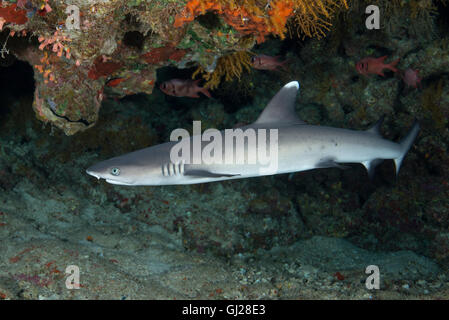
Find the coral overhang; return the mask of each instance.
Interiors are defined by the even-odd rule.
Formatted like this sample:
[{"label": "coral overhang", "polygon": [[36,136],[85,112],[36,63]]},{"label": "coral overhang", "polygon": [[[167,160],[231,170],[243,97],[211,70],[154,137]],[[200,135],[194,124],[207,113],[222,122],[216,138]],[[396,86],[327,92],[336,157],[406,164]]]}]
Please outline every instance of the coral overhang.
[{"label": "coral overhang", "polygon": [[[222,79],[227,80],[240,77],[242,71],[249,68],[249,51],[256,42],[264,42],[270,35],[285,37],[288,23],[296,18],[304,35],[319,36],[328,25],[327,21],[338,6],[347,6],[346,0],[318,0],[313,2],[301,0],[272,0],[268,1],[254,0],[150,0],[146,1],[104,0],[83,1],[79,0],[29,0],[25,1],[0,1],[0,28],[7,37],[27,37],[27,49],[18,51],[13,47],[1,52],[9,52],[18,58],[29,62],[35,69],[36,92],[33,107],[39,119],[54,125],[70,135],[93,126],[97,118],[102,99],[107,95],[118,97],[141,92],[151,94],[156,80],[156,68],[171,65],[181,68],[196,65],[210,88],[216,88]],[[214,12],[220,19],[219,27],[208,27],[201,24],[196,18],[208,12]],[[79,10],[79,28],[68,28],[72,20],[68,19],[75,11],[66,12],[71,4]],[[134,37],[134,44],[124,40]]]}]

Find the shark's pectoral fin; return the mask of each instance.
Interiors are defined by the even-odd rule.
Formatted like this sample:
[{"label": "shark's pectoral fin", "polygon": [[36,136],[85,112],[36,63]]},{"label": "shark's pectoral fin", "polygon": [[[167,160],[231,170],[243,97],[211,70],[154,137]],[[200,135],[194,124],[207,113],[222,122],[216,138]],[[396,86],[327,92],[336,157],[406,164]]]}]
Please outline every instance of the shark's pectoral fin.
[{"label": "shark's pectoral fin", "polygon": [[344,169],[348,169],[350,168],[349,166],[345,166],[338,163],[331,159],[327,159],[319,162],[315,165],[315,168],[335,168]]},{"label": "shark's pectoral fin", "polygon": [[367,161],[362,162],[362,163],[365,167],[367,169],[369,178],[372,179],[373,179],[375,170],[375,167],[383,161],[383,159],[373,159],[375,160]]},{"label": "shark's pectoral fin", "polygon": [[184,173],[185,176],[188,176],[202,178],[216,178],[229,177],[240,176],[240,174],[234,174],[216,173],[205,170],[189,170]]}]

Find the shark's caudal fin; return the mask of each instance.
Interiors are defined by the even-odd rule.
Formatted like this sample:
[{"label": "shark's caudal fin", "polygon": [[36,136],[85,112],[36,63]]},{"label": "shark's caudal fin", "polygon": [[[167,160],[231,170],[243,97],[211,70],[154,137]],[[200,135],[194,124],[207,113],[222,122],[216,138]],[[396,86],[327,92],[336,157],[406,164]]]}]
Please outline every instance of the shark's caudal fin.
[{"label": "shark's caudal fin", "polygon": [[[414,141],[419,131],[419,122],[415,121],[414,125],[405,138],[400,142],[401,148],[401,154],[398,158],[394,159],[396,168],[396,174],[398,174],[401,164],[404,158]],[[372,159],[374,160],[362,162],[368,172],[369,177],[373,179],[375,167],[383,161],[383,159]],[[381,136],[380,128],[383,122],[385,116],[382,116],[371,128],[366,131],[373,134]]]},{"label": "shark's caudal fin", "polygon": [[305,124],[305,122],[299,119],[295,112],[295,105],[296,97],[300,86],[298,81],[292,81],[284,86],[271,100],[265,108],[255,123],[256,124],[267,124],[271,123],[286,124]]},{"label": "shark's caudal fin", "polygon": [[402,150],[401,154],[398,158],[394,159],[396,168],[396,174],[398,174],[401,164],[404,158],[414,141],[419,131],[419,124],[417,120],[416,119],[411,129],[407,135],[400,143]]}]

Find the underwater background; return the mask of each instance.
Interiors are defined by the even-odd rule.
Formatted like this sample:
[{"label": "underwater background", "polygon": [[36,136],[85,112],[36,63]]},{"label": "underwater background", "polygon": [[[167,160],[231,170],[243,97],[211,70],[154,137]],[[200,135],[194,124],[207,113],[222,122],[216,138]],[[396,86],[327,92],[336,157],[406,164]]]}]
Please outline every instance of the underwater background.
[{"label": "underwater background", "polygon": [[[0,299],[447,299],[449,295],[449,130],[449,2],[441,0],[382,0],[362,1],[250,0],[84,1],[0,1]],[[386,140],[401,141],[417,118],[422,128],[396,176],[393,161],[387,160],[378,166],[372,180],[361,164],[352,164],[346,171],[334,168],[197,185],[128,187],[109,184],[85,174],[86,168],[102,160],[168,141],[172,130],[179,128],[191,129],[193,120],[202,120],[202,128],[223,129],[253,123],[270,100],[283,85],[297,79],[301,85],[295,111],[306,123],[365,131],[385,114],[381,131]],[[213,98],[200,94],[199,98],[171,96],[159,89],[164,82],[174,79],[200,79],[198,86],[207,88]],[[68,30],[65,10],[68,4],[79,6],[82,21],[80,29]],[[66,289],[66,268],[72,264],[80,268],[80,290]],[[380,267],[380,290],[370,290],[365,287],[368,265]],[[367,5],[377,5],[380,10],[380,29],[367,30]],[[381,77],[368,66],[393,64]],[[263,67],[253,64],[260,56],[274,64]]]}]

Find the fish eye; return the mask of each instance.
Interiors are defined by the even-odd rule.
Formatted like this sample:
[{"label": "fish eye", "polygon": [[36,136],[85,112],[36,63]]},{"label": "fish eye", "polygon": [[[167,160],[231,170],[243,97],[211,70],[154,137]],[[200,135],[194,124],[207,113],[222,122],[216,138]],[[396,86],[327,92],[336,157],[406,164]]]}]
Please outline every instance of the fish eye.
[{"label": "fish eye", "polygon": [[251,56],[251,62],[254,63],[256,58],[254,55],[252,58]]},{"label": "fish eye", "polygon": [[112,175],[116,176],[120,175],[120,169],[118,168],[112,168],[110,172],[111,172]]}]

